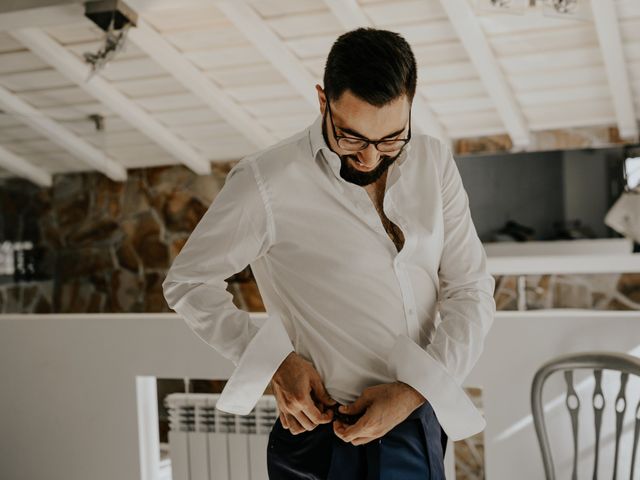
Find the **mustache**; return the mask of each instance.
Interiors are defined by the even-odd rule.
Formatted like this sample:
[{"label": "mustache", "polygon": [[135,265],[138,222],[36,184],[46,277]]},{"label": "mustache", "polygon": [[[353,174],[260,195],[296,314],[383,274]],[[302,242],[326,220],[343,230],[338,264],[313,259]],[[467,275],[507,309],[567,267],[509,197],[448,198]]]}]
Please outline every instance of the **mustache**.
[{"label": "mustache", "polygon": [[[357,161],[357,156],[355,155],[345,155],[343,158],[352,160]],[[388,155],[382,155],[380,158],[379,162],[382,161],[392,158],[394,158]]]}]

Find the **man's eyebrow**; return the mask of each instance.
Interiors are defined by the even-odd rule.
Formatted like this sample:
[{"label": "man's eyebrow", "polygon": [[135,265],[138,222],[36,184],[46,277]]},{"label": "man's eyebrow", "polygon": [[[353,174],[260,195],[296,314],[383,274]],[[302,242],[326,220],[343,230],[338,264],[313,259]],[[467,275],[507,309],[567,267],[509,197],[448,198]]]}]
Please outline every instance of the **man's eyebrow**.
[{"label": "man's eyebrow", "polygon": [[[340,129],[340,130],[353,136],[359,137],[365,139],[367,139],[367,137],[352,129],[340,127],[336,125],[336,128]],[[382,137],[381,138],[381,139],[385,139],[391,137],[397,136],[405,130],[405,126],[403,128],[399,130]]]}]

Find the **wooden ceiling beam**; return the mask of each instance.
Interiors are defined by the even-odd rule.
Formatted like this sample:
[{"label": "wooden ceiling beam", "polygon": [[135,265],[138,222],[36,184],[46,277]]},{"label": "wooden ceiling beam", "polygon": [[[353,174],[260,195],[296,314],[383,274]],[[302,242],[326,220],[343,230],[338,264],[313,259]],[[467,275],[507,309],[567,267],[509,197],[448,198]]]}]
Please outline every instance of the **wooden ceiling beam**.
[{"label": "wooden ceiling beam", "polygon": [[127,177],[126,169],[120,163],[106,155],[101,151],[74,133],[70,130],[33,107],[11,92],[0,85],[0,107],[14,115],[25,124],[32,128],[51,141],[67,151],[82,162],[99,171],[114,181],[125,181]]},{"label": "wooden ceiling beam", "polygon": [[175,158],[196,173],[202,175],[211,173],[211,163],[199,152],[164,126],[98,74],[94,75],[88,80],[90,70],[88,66],[44,32],[38,29],[28,28],[9,32],[12,36],[43,60],[132,125],[168,152]]},{"label": "wooden ceiling beam", "polygon": [[516,148],[523,149],[527,147],[531,140],[530,129],[522,110],[505,76],[482,28],[468,0],[440,0],[440,2],[477,72],[502,121]]},{"label": "wooden ceiling beam", "polygon": [[283,76],[300,95],[314,108],[318,108],[318,100],[314,86],[318,82],[300,60],[296,57],[282,40],[256,12],[252,7],[241,0],[217,2],[216,5],[234,25],[262,54]]},{"label": "wooden ceiling beam", "polygon": [[218,114],[253,144],[260,148],[266,147],[274,143],[278,139],[265,128],[191,62],[159,33],[143,19],[139,18],[136,27],[129,30],[127,38],[164,68],[179,82]]},{"label": "wooden ceiling beam", "polygon": [[615,2],[611,0],[591,0],[593,18],[606,71],[609,86],[614,107],[620,137],[638,140],[638,124],[634,107],[634,99],[630,85],[628,68],[624,55],[624,50]]},{"label": "wooden ceiling beam", "polygon": [[0,166],[17,176],[25,178],[42,187],[50,187],[52,184],[52,178],[51,174],[39,167],[35,166],[25,159],[17,155],[0,145]]}]

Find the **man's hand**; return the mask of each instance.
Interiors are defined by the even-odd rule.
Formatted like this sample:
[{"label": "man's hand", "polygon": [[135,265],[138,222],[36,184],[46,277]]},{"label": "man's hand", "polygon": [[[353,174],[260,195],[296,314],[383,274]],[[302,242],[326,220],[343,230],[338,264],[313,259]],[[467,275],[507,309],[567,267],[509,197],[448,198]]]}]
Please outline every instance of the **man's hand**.
[{"label": "man's hand", "polygon": [[313,364],[295,352],[291,352],[281,364],[272,379],[272,385],[280,414],[280,420],[284,428],[296,435],[304,431],[313,430],[318,424],[331,422],[333,418],[333,411],[324,408],[337,403],[329,395],[324,386],[322,379]]},{"label": "man's hand", "polygon": [[402,382],[376,385],[364,389],[361,395],[351,404],[339,408],[340,413],[355,414],[366,411],[354,425],[347,425],[336,419],[333,424],[335,434],[344,441],[357,446],[383,436],[397,425],[408,417],[412,412],[426,401],[425,397],[412,387]]}]

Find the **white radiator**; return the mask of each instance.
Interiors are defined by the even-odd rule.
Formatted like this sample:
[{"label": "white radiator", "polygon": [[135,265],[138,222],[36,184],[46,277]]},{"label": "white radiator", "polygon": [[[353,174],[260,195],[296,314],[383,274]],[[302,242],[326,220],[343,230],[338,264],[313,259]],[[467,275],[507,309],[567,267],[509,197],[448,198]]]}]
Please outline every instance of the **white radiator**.
[{"label": "white radiator", "polygon": [[263,395],[249,415],[243,416],[225,413],[215,408],[219,394],[172,393],[166,396],[164,402],[169,414],[169,445],[171,462],[172,480],[268,480],[266,457],[268,436],[279,413],[274,395]]}]

